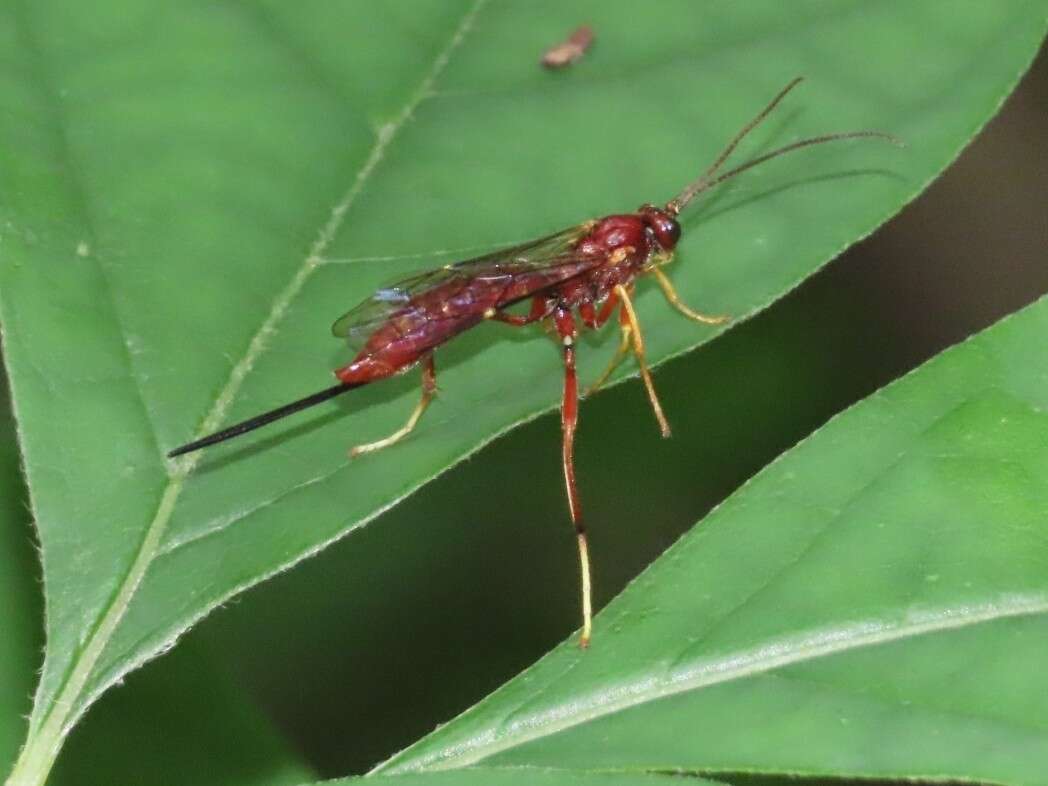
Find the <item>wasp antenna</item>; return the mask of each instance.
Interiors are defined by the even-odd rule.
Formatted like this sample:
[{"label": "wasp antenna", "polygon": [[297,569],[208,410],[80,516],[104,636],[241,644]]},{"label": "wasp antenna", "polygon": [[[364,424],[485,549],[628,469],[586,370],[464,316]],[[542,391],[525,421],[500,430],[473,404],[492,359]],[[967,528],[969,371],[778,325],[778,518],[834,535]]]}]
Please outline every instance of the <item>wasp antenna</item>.
[{"label": "wasp antenna", "polygon": [[745,126],[731,141],[707,170],[666,205],[666,210],[675,215],[679,214],[696,196],[745,171],[771,159],[804,147],[841,140],[868,137],[884,139],[903,148],[905,143],[893,135],[878,131],[865,130],[821,135],[800,140],[759,156],[718,175],[716,173],[745,136],[764,120],[793,88],[804,79],[798,77],[785,86],[766,107]]},{"label": "wasp antenna", "polygon": [[803,81],[804,77],[797,77],[792,80],[753,118],[742,128],[721,152],[711,165],[696,180],[691,183],[675,198],[667,204],[667,209],[674,214],[678,213],[701,191],[706,190],[705,186],[720,168],[742,140],[768,116],[786,96],[792,90]]},{"label": "wasp antenna", "polygon": [[858,138],[878,138],[886,140],[900,147],[905,147],[905,143],[899,138],[884,132],[865,130],[860,131],[828,134],[800,140],[776,149],[737,166],[703,183],[691,194],[691,198],[698,194],[711,189],[723,182],[738,175],[771,159],[802,148],[835,141]]},{"label": "wasp antenna", "polygon": [[172,458],[231,439],[318,404],[362,385],[351,384],[341,383],[256,416],[222,430],[181,446],[169,452],[166,457]]}]

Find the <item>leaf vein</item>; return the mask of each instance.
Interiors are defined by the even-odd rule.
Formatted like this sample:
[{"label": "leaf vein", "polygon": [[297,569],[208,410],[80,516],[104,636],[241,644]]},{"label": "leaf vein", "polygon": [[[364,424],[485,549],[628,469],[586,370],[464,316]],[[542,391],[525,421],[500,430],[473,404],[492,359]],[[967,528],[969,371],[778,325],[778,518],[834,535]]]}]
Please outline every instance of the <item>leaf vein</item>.
[{"label": "leaf vein", "polygon": [[[172,464],[167,484],[133,561],[111,602],[101,617],[70,670],[36,734],[27,740],[11,775],[11,782],[41,782],[50,768],[65,736],[94,699],[124,673],[147,658],[140,658],[124,669],[117,668],[106,674],[106,684],[96,686],[85,698],[84,691],[98,661],[123,618],[157,552],[185,481],[199,459],[199,454],[191,454]],[[293,300],[321,261],[323,253],[335,238],[348,212],[401,127],[408,121],[419,104],[431,94],[433,85],[470,29],[477,15],[487,0],[476,0],[463,17],[449,42],[437,57],[417,89],[394,119],[381,128],[370,153],[348,190],[332,210],[329,218],[321,228],[305,259],[289,283],[278,295],[268,315],[250,342],[244,355],[234,367],[227,382],[200,427],[200,432],[211,430],[221,422],[249,372]]]},{"label": "leaf vein", "polygon": [[[560,733],[618,712],[713,685],[727,683],[766,673],[805,661],[930,634],[965,628],[1009,618],[1048,614],[1048,596],[1034,595],[1009,595],[995,602],[925,610],[898,624],[888,624],[878,621],[858,622],[843,628],[811,631],[804,636],[767,643],[753,650],[737,652],[732,658],[721,658],[705,663],[699,662],[657,681],[643,680],[572,702],[567,708],[556,708],[519,719],[506,725],[507,731],[497,738],[485,736],[456,745],[418,760],[408,770],[428,770],[467,766],[537,739]],[[406,771],[394,765],[387,772]]]}]

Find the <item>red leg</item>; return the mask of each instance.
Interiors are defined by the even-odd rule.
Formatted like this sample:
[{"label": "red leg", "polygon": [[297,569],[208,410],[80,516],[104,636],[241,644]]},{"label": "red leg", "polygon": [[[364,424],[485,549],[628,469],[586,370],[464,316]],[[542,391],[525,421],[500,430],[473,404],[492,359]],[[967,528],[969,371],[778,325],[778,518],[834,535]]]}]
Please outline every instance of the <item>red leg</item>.
[{"label": "red leg", "polygon": [[535,296],[532,300],[531,307],[527,315],[517,315],[509,314],[493,309],[485,313],[486,318],[516,326],[524,326],[544,319],[552,314],[553,308],[552,303],[544,297]]},{"label": "red leg", "polygon": [[[604,384],[628,354],[631,346],[631,325],[624,310],[620,310],[620,343],[615,353],[604,371],[593,384],[584,391],[583,397],[587,398],[595,394]],[[614,293],[604,306],[614,298],[614,303],[618,303],[619,299]]]},{"label": "red leg", "polygon": [[580,559],[583,624],[579,645],[584,648],[589,644],[592,627],[591,581],[587,537],[576,484],[573,456],[574,437],[578,419],[578,393],[575,360],[575,340],[577,332],[573,316],[569,310],[558,306],[553,315],[556,328],[563,344],[565,371],[565,376],[562,409],[562,462],[570,515],[575,529]]},{"label": "red leg", "polygon": [[614,312],[615,308],[619,301],[618,295],[613,291],[608,297],[602,305],[597,317],[597,323],[596,327],[600,327],[610,319]]},{"label": "red leg", "polygon": [[599,312],[595,310],[592,303],[585,303],[581,305],[579,310],[584,323],[588,328],[595,329],[601,328],[610,318],[613,314],[615,308],[619,301],[618,295],[613,291],[604,302],[601,306]]}]

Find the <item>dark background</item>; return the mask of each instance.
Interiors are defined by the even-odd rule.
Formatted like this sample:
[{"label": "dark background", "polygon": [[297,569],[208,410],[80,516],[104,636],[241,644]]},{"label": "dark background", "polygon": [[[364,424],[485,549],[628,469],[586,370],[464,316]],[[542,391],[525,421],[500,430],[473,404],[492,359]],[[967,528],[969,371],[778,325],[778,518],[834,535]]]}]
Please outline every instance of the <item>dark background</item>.
[{"label": "dark background", "polygon": [[[322,776],[363,771],[483,696],[571,633],[577,625],[576,557],[561,487],[558,420],[549,415],[494,443],[361,531],[212,615],[180,645],[180,653],[150,664],[94,707],[60,758],[56,781],[78,782],[84,766],[105,770],[98,757],[144,705],[168,746],[190,745],[201,710],[199,697],[210,693],[204,672],[215,667],[273,718],[276,727]],[[640,385],[636,381],[610,389],[583,406],[577,454],[582,497],[590,519],[598,605],[603,605],[663,549],[762,466],[844,408],[940,351],[1048,292],[1048,57],[1043,49],[1033,69],[999,114],[954,165],[915,203],[776,305],[713,343],[660,368],[655,379],[676,434],[669,442],[659,438]],[[414,534],[436,526],[444,535],[436,548]],[[185,676],[195,660],[206,664],[196,685]]]}]

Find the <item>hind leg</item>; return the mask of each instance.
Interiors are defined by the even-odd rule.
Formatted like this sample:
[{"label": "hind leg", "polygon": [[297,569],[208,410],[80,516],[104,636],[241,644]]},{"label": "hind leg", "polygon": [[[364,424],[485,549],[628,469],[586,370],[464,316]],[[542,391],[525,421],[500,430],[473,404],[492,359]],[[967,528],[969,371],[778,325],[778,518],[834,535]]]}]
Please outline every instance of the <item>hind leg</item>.
[{"label": "hind leg", "polygon": [[412,432],[424,412],[435,395],[437,390],[433,355],[429,353],[423,361],[422,372],[422,397],[404,426],[388,436],[376,441],[355,446],[348,452],[351,459],[363,454],[383,449],[400,441]]},{"label": "hind leg", "polygon": [[570,515],[575,531],[580,564],[580,580],[583,623],[579,641],[580,646],[584,648],[589,645],[592,629],[591,573],[586,528],[583,520],[575,476],[573,448],[578,419],[578,394],[575,361],[576,326],[570,311],[559,307],[554,313],[554,324],[562,342],[565,377],[561,412],[562,422],[562,463]]}]

